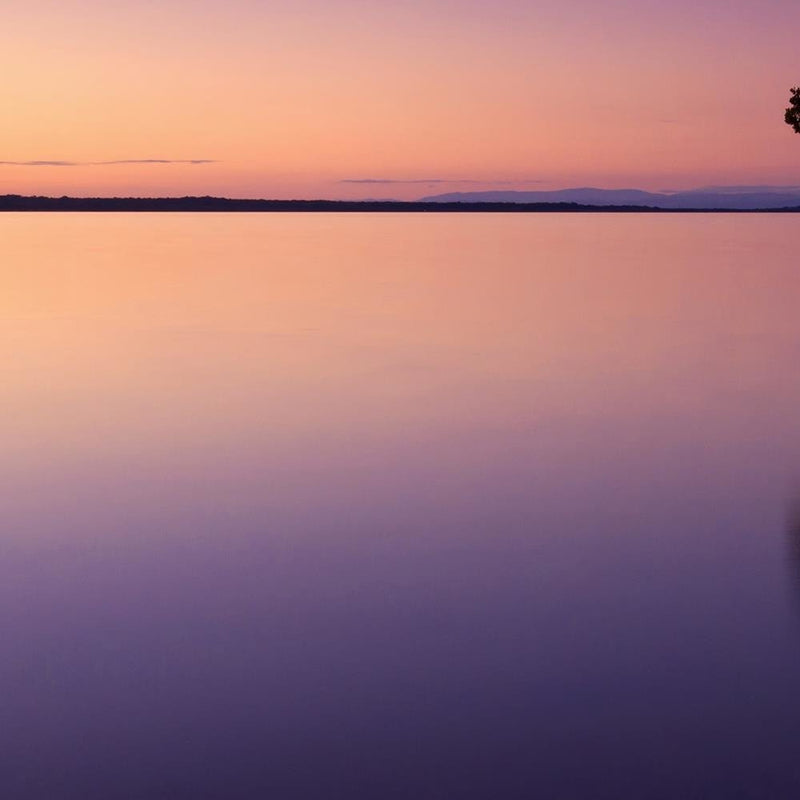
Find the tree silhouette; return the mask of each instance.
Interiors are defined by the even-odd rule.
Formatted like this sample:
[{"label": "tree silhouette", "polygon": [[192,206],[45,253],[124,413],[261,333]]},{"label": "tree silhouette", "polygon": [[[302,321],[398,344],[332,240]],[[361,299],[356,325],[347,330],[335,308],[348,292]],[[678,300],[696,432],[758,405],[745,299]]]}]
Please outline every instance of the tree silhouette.
[{"label": "tree silhouette", "polygon": [[785,111],[785,120],[786,124],[790,125],[796,133],[800,133],[800,87],[794,87],[789,91],[791,92],[790,103],[789,107]]}]

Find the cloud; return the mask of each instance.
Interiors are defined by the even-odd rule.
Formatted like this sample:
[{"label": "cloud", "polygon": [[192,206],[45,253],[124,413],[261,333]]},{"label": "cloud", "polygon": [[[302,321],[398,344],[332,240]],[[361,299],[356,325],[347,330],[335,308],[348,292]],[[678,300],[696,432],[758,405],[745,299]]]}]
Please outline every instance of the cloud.
[{"label": "cloud", "polygon": [[98,166],[103,165],[136,164],[190,164],[195,165],[202,164],[219,163],[210,159],[119,159],[121,160],[77,162],[79,161],[52,160],[8,161],[0,161],[0,165],[46,167]]},{"label": "cloud", "polygon": [[0,164],[5,165],[28,166],[73,166],[74,162],[60,161],[32,161],[26,162],[4,161],[0,161]]},{"label": "cloud", "polygon": [[346,184],[457,184],[509,185],[522,185],[534,183],[541,183],[544,181],[536,179],[516,180],[499,180],[473,179],[445,179],[441,178],[419,179],[397,179],[375,178],[361,178],[359,179],[341,179],[337,183]]},{"label": "cloud", "polygon": [[366,178],[362,179],[343,179],[338,181],[338,183],[351,184],[416,184],[439,183],[445,182],[440,179],[418,180],[403,180],[387,179]]},{"label": "cloud", "polygon": [[180,159],[176,160],[170,159],[127,159],[121,160],[98,162],[90,162],[94,165],[117,164],[202,164],[219,163],[215,160],[209,159]]}]

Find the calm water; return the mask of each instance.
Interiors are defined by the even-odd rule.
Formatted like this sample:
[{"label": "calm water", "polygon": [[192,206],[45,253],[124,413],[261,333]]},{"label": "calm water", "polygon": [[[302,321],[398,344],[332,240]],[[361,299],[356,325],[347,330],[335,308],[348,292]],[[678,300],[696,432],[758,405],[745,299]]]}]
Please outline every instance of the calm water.
[{"label": "calm water", "polygon": [[800,795],[800,547],[787,525],[790,503],[800,495],[800,269],[797,263],[797,218],[789,215],[7,215],[0,216],[0,401],[3,453],[0,470],[0,792],[4,800],[259,798],[286,800],[698,798],[792,798]]}]

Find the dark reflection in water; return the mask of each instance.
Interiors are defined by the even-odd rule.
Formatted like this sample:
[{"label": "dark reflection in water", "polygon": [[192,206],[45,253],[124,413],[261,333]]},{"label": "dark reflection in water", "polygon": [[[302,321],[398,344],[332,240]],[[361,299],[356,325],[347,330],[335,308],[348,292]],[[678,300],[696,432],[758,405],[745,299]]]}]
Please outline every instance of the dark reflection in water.
[{"label": "dark reflection in water", "polygon": [[800,612],[800,498],[793,501],[788,507],[786,518],[787,544],[787,560],[796,600],[798,604],[798,612]]},{"label": "dark reflection in water", "polygon": [[[0,476],[0,798],[12,800],[367,799],[742,799],[800,797],[797,629],[786,595],[786,529],[780,492],[800,464],[797,271],[793,220],[786,216],[408,216],[10,216],[0,218],[2,458]],[[795,517],[788,532],[793,579],[798,584],[799,527]]]}]

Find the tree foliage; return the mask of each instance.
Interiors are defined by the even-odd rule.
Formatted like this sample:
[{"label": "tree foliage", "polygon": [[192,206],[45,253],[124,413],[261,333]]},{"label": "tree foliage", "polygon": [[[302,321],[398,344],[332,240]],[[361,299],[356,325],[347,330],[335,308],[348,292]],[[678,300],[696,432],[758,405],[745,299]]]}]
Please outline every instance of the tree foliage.
[{"label": "tree foliage", "polygon": [[800,133],[800,87],[795,87],[790,90],[791,94],[789,107],[785,111],[785,120],[786,124],[790,125],[796,133]]}]

